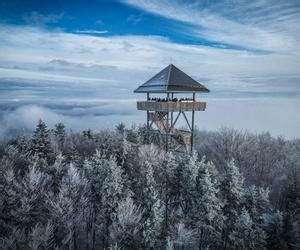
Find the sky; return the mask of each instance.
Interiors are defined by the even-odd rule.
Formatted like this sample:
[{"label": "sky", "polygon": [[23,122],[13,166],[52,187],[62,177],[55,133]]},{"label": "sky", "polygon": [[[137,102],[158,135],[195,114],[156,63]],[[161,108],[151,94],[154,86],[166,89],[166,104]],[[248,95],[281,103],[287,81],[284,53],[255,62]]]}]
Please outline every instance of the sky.
[{"label": "sky", "polygon": [[223,127],[231,127],[241,130],[248,130],[254,133],[269,132],[273,135],[294,138],[300,138],[300,2],[296,0],[223,0],[196,0],[192,1],[172,0],[125,0],[115,1],[97,0],[83,1],[55,0],[32,1],[0,0],[0,135],[8,135],[16,131],[32,129],[41,117],[50,127],[59,122],[64,122],[68,128],[77,131],[90,128],[96,130],[113,127],[122,121],[128,126],[145,122],[145,113],[136,110],[136,100],[145,98],[144,94],[134,94],[133,90],[169,64],[173,64],[206,86],[211,92],[207,94],[197,94],[197,98],[207,102],[207,110],[196,114],[196,126],[201,129],[214,130]]}]

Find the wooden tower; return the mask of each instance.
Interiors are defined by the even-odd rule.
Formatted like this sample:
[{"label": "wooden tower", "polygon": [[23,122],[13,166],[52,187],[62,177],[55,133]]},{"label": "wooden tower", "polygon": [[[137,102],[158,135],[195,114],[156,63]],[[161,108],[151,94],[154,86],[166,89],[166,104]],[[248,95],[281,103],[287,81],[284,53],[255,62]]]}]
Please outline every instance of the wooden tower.
[{"label": "wooden tower", "polygon": [[[209,90],[173,65],[171,64],[165,68],[135,90],[135,93],[147,93],[147,101],[137,101],[137,109],[147,111],[147,139],[149,144],[151,141],[149,136],[151,132],[158,132],[163,140],[164,149],[177,151],[186,150],[193,150],[194,134],[195,111],[204,111],[206,107],[206,102],[201,102],[196,100],[196,93],[201,92],[209,92]],[[177,120],[182,116],[188,129],[187,130],[180,129],[175,127]],[[188,117],[187,112],[191,112],[190,119]],[[156,97],[158,96],[163,94],[164,97]],[[190,95],[189,99],[186,95]]]}]

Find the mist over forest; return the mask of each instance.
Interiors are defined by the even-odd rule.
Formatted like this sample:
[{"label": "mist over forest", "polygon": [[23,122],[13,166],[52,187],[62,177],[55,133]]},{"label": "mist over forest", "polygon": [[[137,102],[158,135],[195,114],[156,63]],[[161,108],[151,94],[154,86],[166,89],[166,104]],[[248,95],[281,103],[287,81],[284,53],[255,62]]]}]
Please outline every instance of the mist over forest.
[{"label": "mist over forest", "polygon": [[64,124],[59,123],[49,129],[41,119],[32,134],[21,133],[13,139],[1,141],[0,146],[0,241],[1,249],[300,249],[300,139],[289,140],[281,137],[276,138],[267,133],[255,134],[228,128],[223,128],[216,131],[197,130],[195,134],[194,153],[165,152],[160,146],[161,138],[153,133],[154,144],[146,144],[146,126],[137,126],[127,127],[122,123],[114,128],[97,131],[87,130],[80,132],[68,132]]}]

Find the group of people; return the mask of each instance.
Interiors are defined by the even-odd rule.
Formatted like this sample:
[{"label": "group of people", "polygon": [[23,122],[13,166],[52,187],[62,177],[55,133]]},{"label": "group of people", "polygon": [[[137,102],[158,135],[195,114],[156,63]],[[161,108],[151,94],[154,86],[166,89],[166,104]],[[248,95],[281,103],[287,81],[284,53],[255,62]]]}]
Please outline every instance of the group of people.
[{"label": "group of people", "polygon": [[150,101],[161,102],[182,102],[189,101],[193,101],[193,99],[191,98],[179,98],[181,99],[175,98],[151,98]]}]

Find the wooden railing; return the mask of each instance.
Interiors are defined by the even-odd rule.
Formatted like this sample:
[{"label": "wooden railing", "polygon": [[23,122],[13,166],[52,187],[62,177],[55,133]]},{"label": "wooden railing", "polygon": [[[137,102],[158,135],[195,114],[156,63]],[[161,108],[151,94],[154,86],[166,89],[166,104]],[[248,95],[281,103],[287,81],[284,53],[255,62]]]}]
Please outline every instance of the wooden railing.
[{"label": "wooden railing", "polygon": [[137,108],[138,110],[159,111],[171,112],[188,111],[204,111],[206,108],[206,102],[189,101],[181,102],[165,102],[145,101],[138,101],[137,104]]}]

